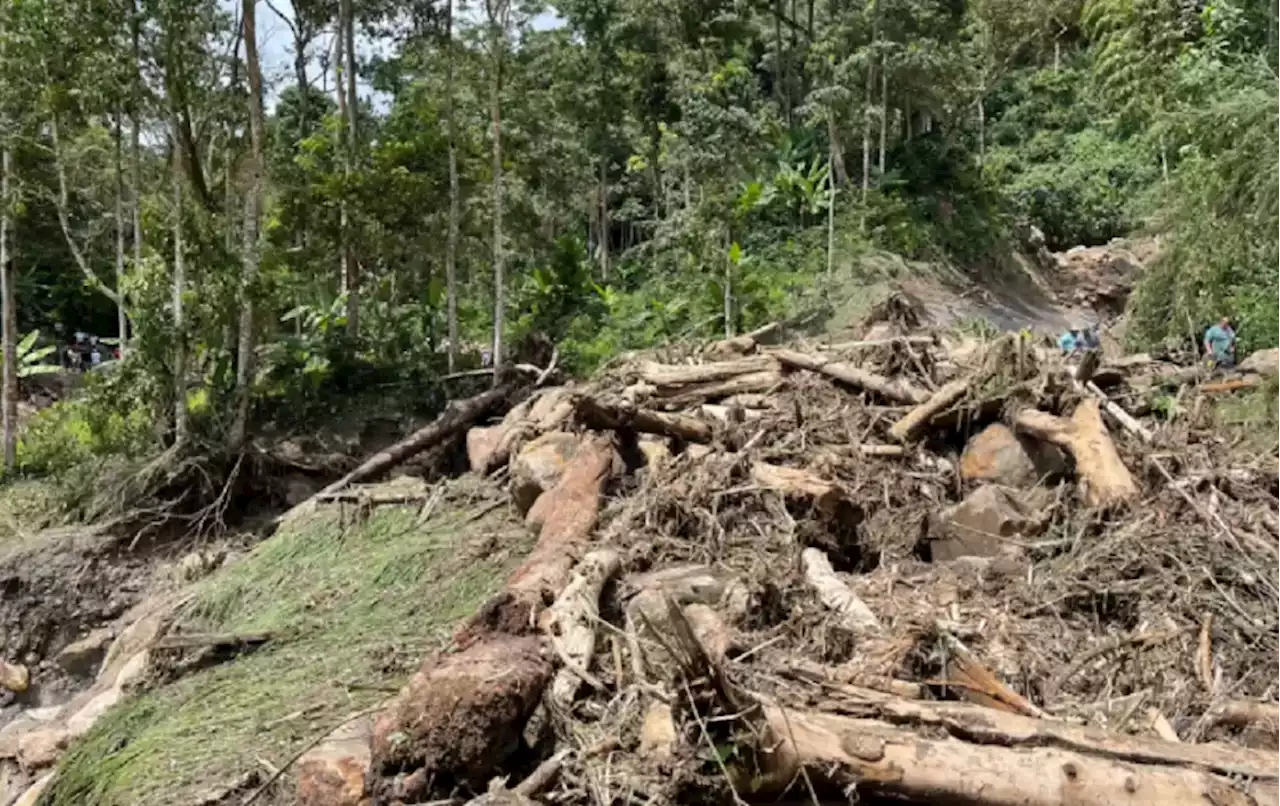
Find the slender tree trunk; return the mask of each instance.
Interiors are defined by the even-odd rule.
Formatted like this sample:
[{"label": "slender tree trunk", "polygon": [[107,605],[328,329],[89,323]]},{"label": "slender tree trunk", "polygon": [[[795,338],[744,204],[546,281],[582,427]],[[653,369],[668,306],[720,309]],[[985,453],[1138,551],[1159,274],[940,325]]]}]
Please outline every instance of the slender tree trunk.
[{"label": "slender tree trunk", "polygon": [[836,184],[843,186],[848,184],[847,170],[844,161],[843,150],[839,138],[838,129],[835,122],[834,112],[829,110],[827,116],[827,124],[830,150],[835,174]]},{"label": "slender tree trunk", "polygon": [[172,116],[174,147],[172,174],[173,228],[174,253],[173,257],[172,296],[174,339],[173,377],[174,385],[174,445],[179,448],[185,447],[189,437],[186,379],[187,356],[185,330],[186,325],[183,307],[183,297],[185,289],[185,246],[183,226],[182,160],[179,153],[181,149],[176,112]]},{"label": "slender tree trunk", "polygon": [[979,167],[985,166],[985,105],[984,98],[980,96],[977,102],[978,130],[979,150]]},{"label": "slender tree trunk", "polygon": [[888,117],[887,96],[887,72],[885,60],[882,56],[881,64],[880,87],[880,96],[881,100],[880,107],[878,168],[881,176],[886,172],[887,121]]},{"label": "slender tree trunk", "polygon": [[446,111],[448,135],[449,182],[449,210],[445,261],[446,279],[448,342],[447,354],[448,372],[455,371],[459,335],[458,312],[458,294],[456,264],[457,245],[459,233],[460,199],[457,152],[457,131],[454,82],[453,1],[446,0]]},{"label": "slender tree trunk", "polygon": [[126,254],[125,241],[123,158],[123,115],[118,108],[115,117],[114,144],[114,177],[115,185],[114,212],[115,242],[115,281],[117,316],[118,344],[122,350],[127,342],[128,330],[128,323],[125,303],[124,282]]},{"label": "slender tree trunk", "polygon": [[608,201],[607,157],[601,156],[599,171],[599,239],[601,260],[602,280],[608,280],[610,267],[610,221]]},{"label": "slender tree trunk", "polygon": [[1054,43],[1054,50],[1053,69],[1054,73],[1059,73],[1061,56],[1061,44],[1059,39],[1055,36]]},{"label": "slender tree trunk", "polygon": [[[349,181],[353,172],[359,142],[357,125],[358,109],[356,86],[356,56],[354,42],[354,12],[352,0],[341,0],[340,6],[345,20],[346,55],[347,115],[347,146],[345,158],[345,172]],[[348,332],[355,338],[359,335],[360,282],[359,263],[355,256],[355,237],[348,237],[345,248],[349,286],[346,311]]]},{"label": "slender tree trunk", "polygon": [[834,226],[836,187],[836,175],[834,171],[835,151],[834,142],[829,140],[828,202],[827,229],[827,293],[830,294],[832,282],[834,277]]},{"label": "slender tree trunk", "polygon": [[[11,169],[10,134],[7,119],[0,128],[0,135],[5,139],[0,145],[0,344],[3,356],[2,380],[0,380],[0,416],[2,420],[3,459],[5,471],[11,471],[16,463],[17,409],[18,391],[17,363],[16,302],[9,244],[10,215],[9,194]],[[4,18],[0,15],[0,61],[4,55]]]},{"label": "slender tree trunk", "polygon": [[730,257],[732,239],[730,231],[727,227],[725,231],[724,256],[725,264],[723,290],[723,310],[725,339],[730,339],[734,337],[733,307],[733,262]]},{"label": "slender tree trunk", "polygon": [[1169,176],[1169,169],[1168,156],[1165,137],[1162,132],[1159,137],[1159,145],[1162,174],[1162,180],[1167,183]]},{"label": "slender tree trunk", "polygon": [[[300,19],[294,19],[294,70],[298,93],[298,139],[299,143],[309,135],[310,127],[309,80],[307,73],[307,48],[312,37],[309,23],[305,23]],[[299,202],[298,246],[306,248],[309,231],[309,205],[305,196]]]},{"label": "slender tree trunk", "polygon": [[70,204],[68,182],[60,145],[60,128],[57,115],[55,112],[49,119],[48,127],[51,148],[58,188],[55,201],[55,206],[60,227],[71,256],[89,284],[113,302],[120,305],[119,296],[99,278],[88,262],[88,258],[78,242],[71,228],[69,209]]},{"label": "slender tree trunk", "polygon": [[140,24],[137,14],[136,2],[131,4],[131,20],[133,55],[136,74],[132,93],[130,163],[131,161],[131,189],[130,200],[131,204],[133,267],[134,271],[140,271],[142,264],[144,243],[141,219],[141,191],[142,187],[141,164],[141,99],[140,95],[141,75]]},{"label": "slender tree trunk", "polygon": [[249,87],[248,104],[250,144],[250,182],[246,196],[243,241],[243,272],[240,291],[240,315],[237,351],[236,394],[236,410],[228,445],[233,452],[240,450],[246,437],[254,364],[254,305],[253,288],[259,269],[261,250],[260,232],[263,202],[265,127],[262,93],[262,76],[256,37],[256,0],[242,0],[243,28],[245,42],[247,79]]},{"label": "slender tree trunk", "polygon": [[492,358],[494,371],[493,382],[495,386],[499,384],[503,359],[502,355],[504,328],[505,288],[503,242],[503,186],[501,119],[502,57],[506,28],[507,0],[496,0],[495,6],[489,6],[492,70],[490,106],[493,138],[492,149],[493,239],[494,319]]},{"label": "slender tree trunk", "polygon": [[[862,180],[861,191],[863,204],[867,204],[870,182],[871,148],[871,109],[873,101],[874,75],[874,58],[867,58],[867,70],[864,89],[862,146]],[[878,2],[873,0],[872,14],[874,18],[872,40],[872,49],[878,44]]]},{"label": "slender tree trunk", "polygon": [[[337,19],[337,29],[334,39],[334,55],[335,91],[340,123],[337,140],[343,155],[343,169],[344,179],[349,179],[350,173],[349,153],[351,146],[347,139],[348,100],[344,77],[346,66],[345,6],[348,0],[343,0]],[[351,333],[350,312],[350,298],[355,292],[353,281],[349,204],[347,198],[348,189],[345,183],[339,201],[339,220],[340,284],[341,293],[347,297],[348,332]]]}]

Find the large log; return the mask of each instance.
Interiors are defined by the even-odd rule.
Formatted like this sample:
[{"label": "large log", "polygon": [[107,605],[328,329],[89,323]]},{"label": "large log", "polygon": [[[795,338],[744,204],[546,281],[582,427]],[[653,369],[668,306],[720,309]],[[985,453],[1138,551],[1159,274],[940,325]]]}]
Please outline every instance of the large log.
[{"label": "large log", "polygon": [[713,343],[708,349],[709,354],[724,355],[747,355],[756,349],[761,339],[780,329],[781,325],[777,322],[771,322],[745,334]]},{"label": "large log", "polygon": [[817,356],[786,349],[776,349],[769,352],[785,366],[818,372],[855,387],[875,393],[886,399],[900,403],[915,405],[922,403],[929,399],[930,393],[903,381],[891,379],[862,369],[847,363],[834,361],[824,356]]},{"label": "large log", "polygon": [[1026,433],[1067,450],[1074,458],[1085,502],[1091,506],[1107,506],[1127,501],[1137,496],[1138,489],[1127,468],[1120,458],[1101,418],[1099,402],[1095,399],[1087,399],[1080,402],[1069,419],[1030,409],[1019,412],[1015,420],[1016,427]]},{"label": "large log", "polygon": [[459,652],[427,660],[376,724],[372,744],[373,789],[382,803],[394,794],[397,774],[420,770],[437,790],[448,791],[453,783],[479,789],[519,744],[522,730],[552,678],[553,668],[542,641],[533,635],[545,602],[559,594],[569,582],[575,556],[580,553],[597,521],[602,491],[614,465],[615,455],[610,438],[595,436],[585,439],[555,487],[539,497],[529,515],[539,512],[540,538],[523,564],[508,579],[504,590],[490,601],[453,637]]},{"label": "large log", "polygon": [[752,480],[761,486],[779,491],[786,497],[807,500],[819,511],[843,521],[849,521],[857,510],[845,489],[839,485],[821,478],[805,470],[775,465],[764,462],[754,462],[750,470]]},{"label": "large log", "polygon": [[622,403],[614,403],[586,395],[577,395],[574,401],[577,412],[584,421],[595,428],[610,430],[631,430],[677,438],[692,442],[710,442],[714,432],[710,424],[696,417],[673,412],[659,412]]},{"label": "large log", "polygon": [[[860,795],[898,797],[917,802],[997,806],[1229,806],[1270,806],[1277,803],[1275,759],[1249,768],[1259,774],[1254,782],[1237,791],[1225,773],[1193,760],[1135,758],[1088,741],[1074,746],[1058,744],[1042,732],[1008,733],[1000,730],[1001,719],[1018,717],[974,706],[964,706],[977,711],[966,725],[978,733],[940,739],[935,731],[915,731],[909,722],[892,722],[827,713],[787,710],[768,703],[763,707],[764,734],[756,750],[760,771],[737,770],[734,782],[739,793],[756,799],[781,792],[803,773],[815,780],[855,790]],[[1194,759],[1196,747],[1172,745]],[[1027,720],[1037,724],[1054,724],[1041,720]],[[1149,740],[1146,745],[1168,745]]]},{"label": "large log", "polygon": [[657,387],[661,390],[693,384],[727,380],[738,376],[757,372],[777,369],[778,363],[773,357],[762,355],[731,360],[692,365],[668,365],[647,361],[641,364],[637,373],[642,380]]},{"label": "large log", "polygon": [[567,666],[557,672],[550,691],[551,700],[561,708],[569,709],[581,683],[589,672],[596,646],[596,622],[599,616],[599,599],[605,584],[618,572],[620,561],[618,552],[609,548],[601,548],[588,553],[574,571],[569,583],[540,619],[540,625]]},{"label": "large log", "polygon": [[694,403],[748,393],[768,392],[783,381],[781,371],[774,369],[742,374],[728,379],[705,382],[667,389],[659,389],[658,397],[663,405],[669,407],[679,407]]},{"label": "large log", "polygon": [[891,437],[897,441],[904,442],[913,438],[927,425],[932,418],[963,398],[973,382],[972,378],[966,377],[948,382],[931,395],[928,400],[916,407],[891,427],[889,432]]}]

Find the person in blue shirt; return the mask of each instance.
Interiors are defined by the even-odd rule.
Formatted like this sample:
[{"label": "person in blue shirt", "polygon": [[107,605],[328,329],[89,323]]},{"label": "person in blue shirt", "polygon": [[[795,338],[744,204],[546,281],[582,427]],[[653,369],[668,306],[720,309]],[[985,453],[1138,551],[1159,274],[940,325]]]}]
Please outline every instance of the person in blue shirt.
[{"label": "person in blue shirt", "polygon": [[1206,353],[1216,367],[1228,368],[1234,366],[1235,360],[1234,356],[1235,350],[1236,335],[1231,326],[1229,317],[1223,317],[1219,323],[1207,329],[1204,336],[1203,342]]},{"label": "person in blue shirt", "polygon": [[1077,343],[1079,349],[1088,350],[1096,350],[1100,348],[1100,340],[1095,326],[1090,326],[1083,329],[1080,333]]},{"label": "person in blue shirt", "polygon": [[1080,335],[1078,329],[1072,329],[1063,333],[1058,341],[1058,345],[1062,353],[1068,356],[1073,355],[1078,352],[1081,346],[1080,341]]}]

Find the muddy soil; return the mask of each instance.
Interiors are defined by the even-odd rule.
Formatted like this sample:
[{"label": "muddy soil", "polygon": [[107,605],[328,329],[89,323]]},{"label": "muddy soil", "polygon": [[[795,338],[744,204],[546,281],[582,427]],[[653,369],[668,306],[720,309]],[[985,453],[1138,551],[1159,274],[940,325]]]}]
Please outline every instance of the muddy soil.
[{"label": "muddy soil", "polygon": [[113,538],[83,527],[44,531],[0,553],[0,648],[4,658],[27,665],[31,672],[31,689],[11,699],[0,712],[0,724],[4,724],[19,708],[57,705],[90,681],[98,669],[91,659],[64,669],[56,660],[58,654],[93,630],[110,624],[143,598],[151,586],[153,559],[127,553]]}]

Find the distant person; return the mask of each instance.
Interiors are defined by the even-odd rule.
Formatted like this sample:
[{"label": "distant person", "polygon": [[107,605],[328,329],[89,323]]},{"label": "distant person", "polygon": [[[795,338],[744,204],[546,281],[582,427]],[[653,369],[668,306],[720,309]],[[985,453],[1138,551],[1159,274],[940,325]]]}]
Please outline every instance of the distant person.
[{"label": "distant person", "polygon": [[1073,328],[1063,333],[1058,342],[1058,347],[1064,356],[1071,356],[1077,354],[1081,347],[1081,337],[1078,329]]},{"label": "distant person", "polygon": [[1080,333],[1078,344],[1081,349],[1088,350],[1096,350],[1100,348],[1100,341],[1096,326],[1091,326],[1083,329]]},{"label": "distant person", "polygon": [[1214,325],[1207,329],[1204,335],[1203,344],[1206,354],[1210,357],[1214,366],[1221,368],[1229,368],[1235,365],[1235,355],[1236,335],[1231,325],[1230,317],[1223,317],[1218,324]]},{"label": "distant person", "polygon": [[485,347],[481,352],[481,364],[483,368],[491,367],[493,364],[492,356],[493,356],[491,349]]}]

